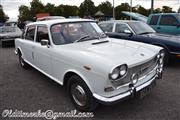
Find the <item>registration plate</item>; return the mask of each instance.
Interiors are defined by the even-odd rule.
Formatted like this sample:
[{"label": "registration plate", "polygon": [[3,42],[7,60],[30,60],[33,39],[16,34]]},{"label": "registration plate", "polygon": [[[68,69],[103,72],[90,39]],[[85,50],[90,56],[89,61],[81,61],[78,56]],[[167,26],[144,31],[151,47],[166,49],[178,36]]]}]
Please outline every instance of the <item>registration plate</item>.
[{"label": "registration plate", "polygon": [[151,90],[151,89],[155,87],[156,83],[155,81],[153,82],[148,86],[147,87],[142,89],[142,90],[139,91],[139,98],[141,99],[145,97]]}]

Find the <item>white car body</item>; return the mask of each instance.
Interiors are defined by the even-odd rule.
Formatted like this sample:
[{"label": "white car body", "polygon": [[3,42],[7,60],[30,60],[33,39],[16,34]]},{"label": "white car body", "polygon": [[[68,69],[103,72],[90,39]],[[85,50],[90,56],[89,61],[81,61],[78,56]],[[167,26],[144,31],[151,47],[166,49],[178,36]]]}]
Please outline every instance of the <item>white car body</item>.
[{"label": "white car body", "polygon": [[[21,52],[23,59],[29,64],[53,80],[57,82],[62,85],[66,82],[65,76],[69,73],[74,73],[81,77],[87,85],[95,98],[102,102],[109,103],[114,102],[121,99],[131,95],[133,90],[139,91],[152,83],[158,77],[158,73],[157,68],[159,67],[158,63],[152,62],[163,48],[150,45],[123,40],[110,39],[110,38],[95,39],[90,41],[81,42],[77,42],[69,44],[63,45],[57,45],[53,44],[53,42],[50,29],[52,25],[59,23],[87,22],[93,22],[92,20],[76,19],[64,19],[60,20],[55,20],[36,22],[28,24],[27,27],[30,26],[46,25],[50,36],[50,46],[43,46],[39,43],[36,43],[35,40],[31,41],[19,38],[20,39],[16,39],[15,44],[16,53]],[[129,76],[134,72],[136,72],[132,70],[142,70],[141,68],[133,69],[137,66],[142,67],[148,66],[149,71],[144,75],[140,77],[138,81],[133,87],[129,87],[131,80],[125,84],[121,85],[117,85],[120,83],[113,82],[109,79],[109,75],[114,68],[123,64],[127,64],[129,70],[126,77],[123,79],[129,79],[128,75]],[[112,86],[113,90],[108,92],[104,88],[111,86]],[[110,41],[100,44],[91,44],[101,41],[106,41]],[[84,69],[86,65],[91,69]],[[148,62],[151,61],[152,65]]]}]

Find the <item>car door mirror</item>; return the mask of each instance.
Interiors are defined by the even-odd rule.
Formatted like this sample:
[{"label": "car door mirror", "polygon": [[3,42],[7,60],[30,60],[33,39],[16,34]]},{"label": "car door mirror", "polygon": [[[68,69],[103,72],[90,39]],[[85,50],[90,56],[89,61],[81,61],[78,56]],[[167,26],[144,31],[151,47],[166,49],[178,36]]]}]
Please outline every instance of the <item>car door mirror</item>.
[{"label": "car door mirror", "polygon": [[49,40],[43,39],[41,41],[41,45],[44,46],[49,46]]},{"label": "car door mirror", "polygon": [[124,30],[124,33],[128,34],[132,34],[133,33],[129,30]]},{"label": "car door mirror", "polygon": [[131,36],[134,34],[129,30],[124,30],[125,35],[126,34],[130,34],[128,35]]}]

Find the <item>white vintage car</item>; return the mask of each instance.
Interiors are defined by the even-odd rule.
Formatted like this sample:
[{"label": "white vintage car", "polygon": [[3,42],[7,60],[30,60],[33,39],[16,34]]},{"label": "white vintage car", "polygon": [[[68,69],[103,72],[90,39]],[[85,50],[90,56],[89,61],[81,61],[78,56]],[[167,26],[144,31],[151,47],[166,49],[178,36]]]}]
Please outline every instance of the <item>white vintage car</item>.
[{"label": "white vintage car", "polygon": [[76,108],[82,111],[94,110],[99,103],[109,104],[134,96],[144,96],[150,88],[152,88],[155,84],[156,79],[161,78],[163,67],[163,59],[164,53],[162,48],[150,45],[128,41],[112,39],[107,37],[94,21],[81,19],[64,19],[60,20],[53,20],[30,23],[26,27],[23,38],[16,39],[15,44],[16,53],[19,55],[19,60],[22,67],[27,68],[29,64],[53,80],[62,85],[66,86],[71,99]]}]

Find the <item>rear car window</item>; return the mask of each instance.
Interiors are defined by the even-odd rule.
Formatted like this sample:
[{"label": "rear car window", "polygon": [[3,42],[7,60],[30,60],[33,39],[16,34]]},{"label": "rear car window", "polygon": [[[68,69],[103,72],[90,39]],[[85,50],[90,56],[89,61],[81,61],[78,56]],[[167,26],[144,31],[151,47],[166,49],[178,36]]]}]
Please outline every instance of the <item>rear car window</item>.
[{"label": "rear car window", "polygon": [[174,16],[170,15],[162,15],[160,22],[160,25],[169,26],[175,26],[178,22],[176,18]]},{"label": "rear car window", "polygon": [[149,24],[152,25],[156,25],[158,21],[159,17],[159,15],[154,15],[156,16],[152,16]]}]

